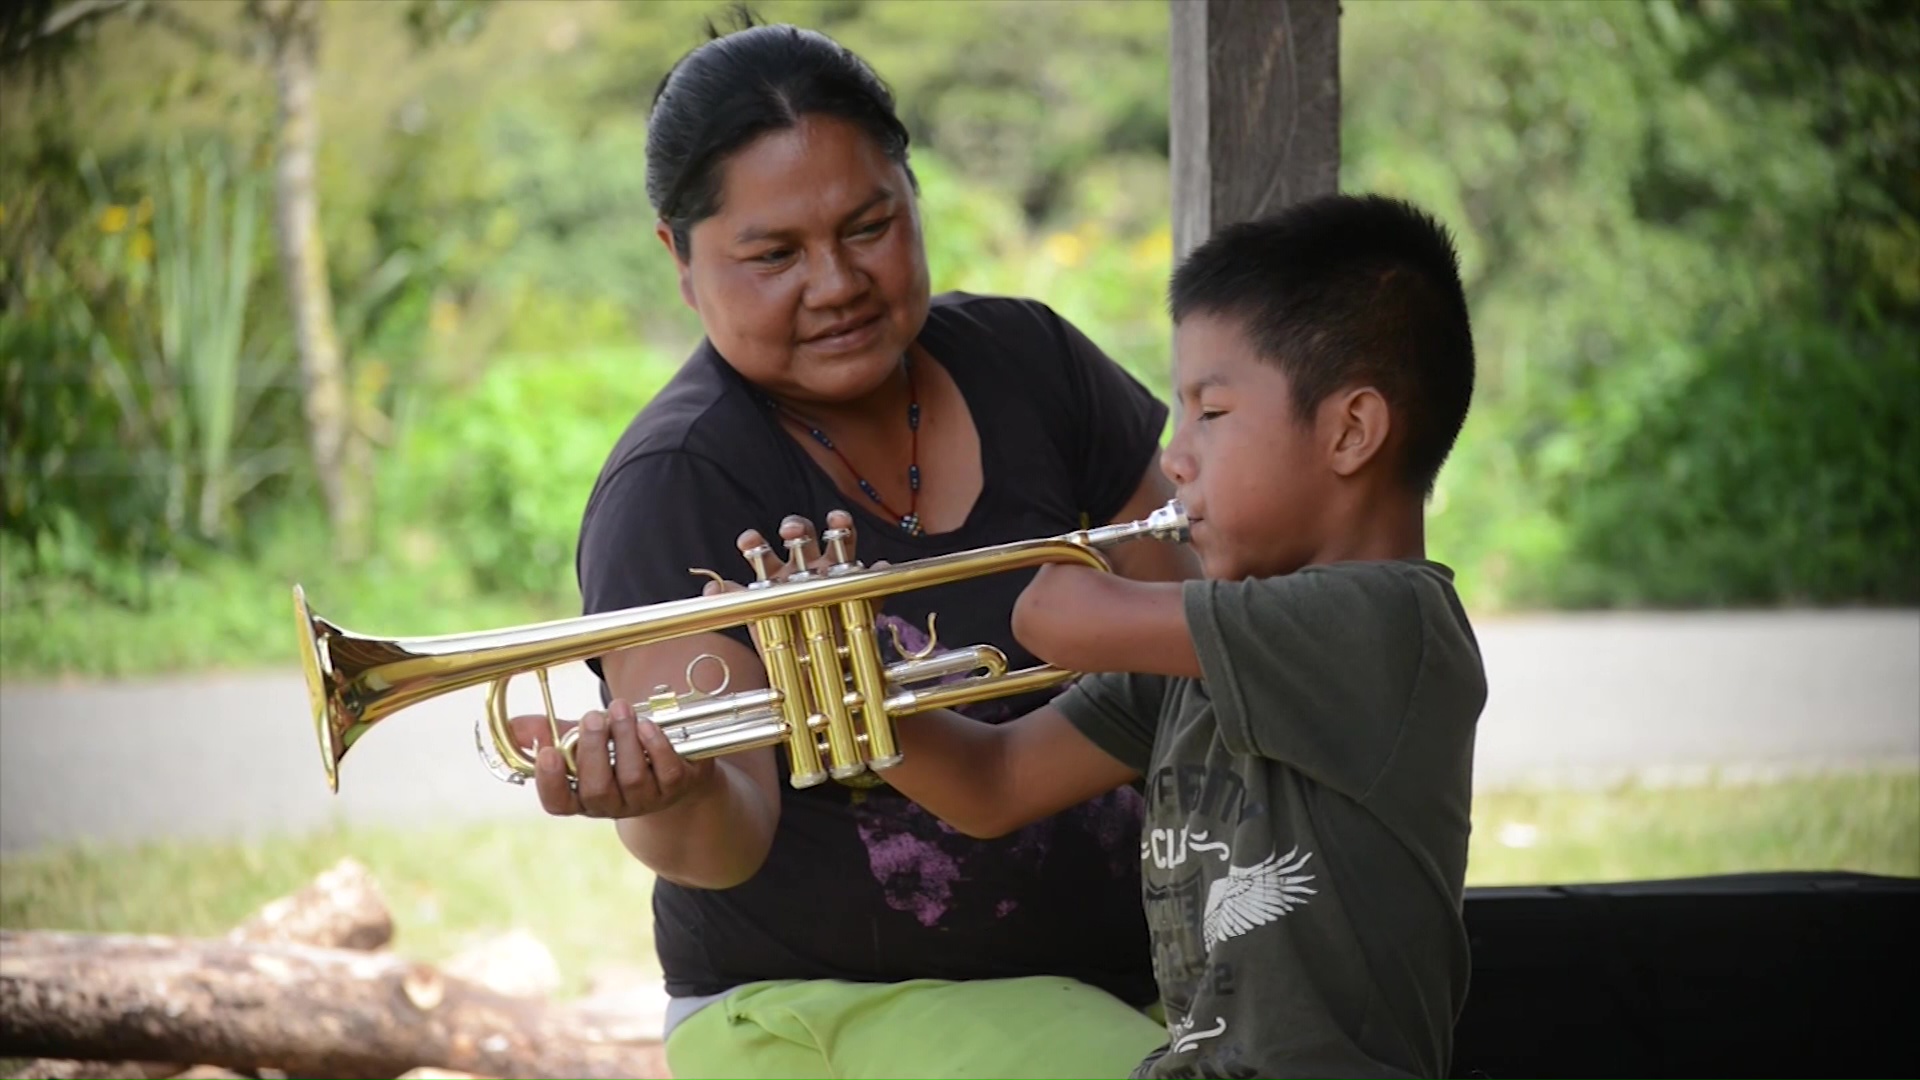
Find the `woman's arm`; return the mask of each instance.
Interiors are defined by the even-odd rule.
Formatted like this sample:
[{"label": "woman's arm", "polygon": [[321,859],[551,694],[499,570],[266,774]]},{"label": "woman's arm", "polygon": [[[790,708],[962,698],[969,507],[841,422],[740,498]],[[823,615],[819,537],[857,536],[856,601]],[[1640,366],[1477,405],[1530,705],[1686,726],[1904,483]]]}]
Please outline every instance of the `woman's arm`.
[{"label": "woman's arm", "polygon": [[[770,849],[780,810],[778,762],[772,749],[764,748],[688,763],[670,748],[654,724],[641,724],[658,738],[658,747],[647,750],[662,789],[671,782],[670,770],[705,768],[709,775],[670,806],[658,812],[616,820],[617,831],[626,849],[662,878],[687,886],[715,889],[738,885],[756,873]],[[644,702],[656,686],[683,684],[688,663],[704,652],[720,657],[731,671],[729,693],[766,687],[769,683],[757,654],[730,637],[716,634],[671,641],[606,657],[602,664],[615,699]]]},{"label": "woman's arm", "polygon": [[579,784],[570,786],[543,716],[514,717],[513,730],[521,745],[539,745],[535,782],[543,808],[554,815],[611,818],[626,850],[664,879],[690,887],[720,889],[740,884],[756,873],[770,848],[780,810],[778,766],[772,749],[758,749],[697,761],[682,759],[656,724],[636,719],[628,703],[646,701],[656,686],[682,686],[688,662],[705,652],[722,658],[731,670],[730,692],[767,686],[764,670],[754,652],[725,635],[713,634],[674,640],[611,654],[602,659],[613,707],[585,714],[575,754]]}]

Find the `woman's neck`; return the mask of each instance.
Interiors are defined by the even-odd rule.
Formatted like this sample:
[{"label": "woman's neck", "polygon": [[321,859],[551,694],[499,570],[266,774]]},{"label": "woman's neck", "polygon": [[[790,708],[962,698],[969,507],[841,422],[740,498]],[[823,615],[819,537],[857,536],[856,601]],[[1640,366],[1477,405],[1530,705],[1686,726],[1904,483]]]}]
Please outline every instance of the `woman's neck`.
[{"label": "woman's neck", "polygon": [[913,396],[907,369],[907,361],[905,356],[890,375],[871,392],[855,400],[843,402],[827,402],[791,399],[782,395],[769,395],[784,416],[804,426],[814,427],[843,438],[857,432],[889,432],[896,428],[904,428],[906,416]]}]

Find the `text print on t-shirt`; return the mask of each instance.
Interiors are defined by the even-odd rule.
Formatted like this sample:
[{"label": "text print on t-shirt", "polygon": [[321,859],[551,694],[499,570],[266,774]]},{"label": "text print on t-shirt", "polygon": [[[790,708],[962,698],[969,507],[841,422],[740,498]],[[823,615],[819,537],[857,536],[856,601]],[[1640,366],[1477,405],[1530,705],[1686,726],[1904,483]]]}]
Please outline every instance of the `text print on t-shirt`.
[{"label": "text print on t-shirt", "polygon": [[[1316,892],[1308,866],[1313,854],[1294,845],[1283,851],[1263,838],[1268,834],[1266,806],[1248,799],[1242,779],[1229,771],[1188,764],[1162,767],[1148,780],[1148,824],[1140,848],[1148,919],[1155,943],[1154,966],[1166,999],[1170,1054],[1192,1050],[1227,1033],[1225,1017],[1194,1015],[1196,1000],[1206,995],[1223,996],[1233,993],[1231,963],[1212,954],[1221,943],[1274,923],[1306,903]],[[1259,850],[1236,858],[1235,845]]]}]

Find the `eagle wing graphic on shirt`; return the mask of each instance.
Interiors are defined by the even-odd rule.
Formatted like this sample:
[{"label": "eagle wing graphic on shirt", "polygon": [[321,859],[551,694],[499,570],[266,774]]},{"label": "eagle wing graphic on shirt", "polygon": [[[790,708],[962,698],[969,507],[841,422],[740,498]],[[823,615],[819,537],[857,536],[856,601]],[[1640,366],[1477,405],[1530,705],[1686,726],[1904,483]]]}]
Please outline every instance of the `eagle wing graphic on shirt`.
[{"label": "eagle wing graphic on shirt", "polygon": [[1306,902],[1317,891],[1307,885],[1315,875],[1299,873],[1311,857],[1311,852],[1299,856],[1297,846],[1284,855],[1274,855],[1250,867],[1229,866],[1227,875],[1209,883],[1203,922],[1204,942],[1208,950],[1222,940],[1243,934],[1256,927],[1270,923]]}]

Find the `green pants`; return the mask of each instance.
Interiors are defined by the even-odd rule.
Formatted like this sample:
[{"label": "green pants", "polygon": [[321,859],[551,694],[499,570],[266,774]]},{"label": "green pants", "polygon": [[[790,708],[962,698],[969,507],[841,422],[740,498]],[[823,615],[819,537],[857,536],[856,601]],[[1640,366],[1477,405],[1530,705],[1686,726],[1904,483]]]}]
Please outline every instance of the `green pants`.
[{"label": "green pants", "polygon": [[779,981],[750,984],[696,1012],[676,1027],[666,1042],[667,1063],[676,1080],[723,1077],[786,1078],[835,1077],[1125,1077],[1167,1037],[1162,1024],[1103,991],[1064,977],[1031,977],[954,982],[933,980],[887,983],[824,981]]}]

